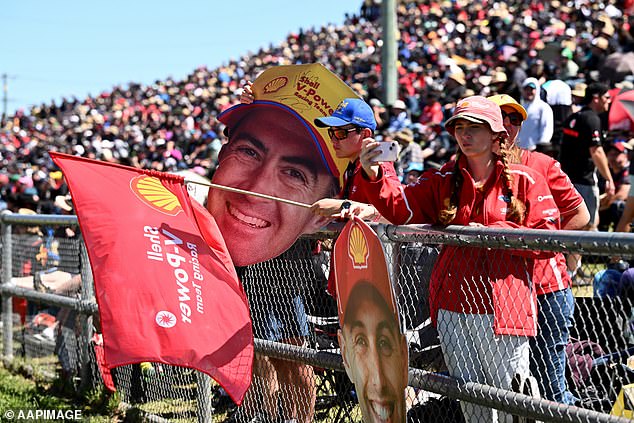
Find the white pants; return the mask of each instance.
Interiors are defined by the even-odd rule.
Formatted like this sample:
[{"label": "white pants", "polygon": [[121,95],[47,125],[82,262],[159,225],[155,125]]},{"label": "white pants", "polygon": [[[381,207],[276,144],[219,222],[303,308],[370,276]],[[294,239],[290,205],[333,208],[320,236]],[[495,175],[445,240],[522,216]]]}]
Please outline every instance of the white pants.
[{"label": "white pants", "polygon": [[[505,335],[495,335],[493,329],[493,315],[469,314],[456,313],[440,309],[438,315],[437,327],[445,361],[451,376],[463,382],[474,382],[510,390],[512,377],[517,373],[525,377],[529,375],[529,337]],[[493,409],[473,404],[465,401],[461,401],[461,406],[466,423],[503,422],[512,422],[512,416]]]}]

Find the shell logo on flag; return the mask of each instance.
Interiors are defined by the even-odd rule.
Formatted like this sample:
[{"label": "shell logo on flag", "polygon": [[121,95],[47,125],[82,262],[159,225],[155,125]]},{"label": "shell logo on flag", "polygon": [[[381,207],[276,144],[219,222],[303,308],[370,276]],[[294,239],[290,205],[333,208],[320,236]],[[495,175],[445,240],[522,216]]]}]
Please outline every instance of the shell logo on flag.
[{"label": "shell logo on flag", "polygon": [[139,199],[149,206],[158,211],[171,216],[175,216],[183,210],[177,197],[164,186],[158,178],[146,175],[139,175],[131,180],[130,187]]},{"label": "shell logo on flag", "polygon": [[286,77],[277,77],[269,82],[264,86],[263,90],[265,94],[270,94],[275,92],[284,87],[288,82],[288,78]]},{"label": "shell logo on flag", "polygon": [[350,231],[348,247],[348,254],[351,260],[352,260],[353,268],[358,269],[363,269],[368,267],[369,248],[367,240],[362,230],[356,225]]}]

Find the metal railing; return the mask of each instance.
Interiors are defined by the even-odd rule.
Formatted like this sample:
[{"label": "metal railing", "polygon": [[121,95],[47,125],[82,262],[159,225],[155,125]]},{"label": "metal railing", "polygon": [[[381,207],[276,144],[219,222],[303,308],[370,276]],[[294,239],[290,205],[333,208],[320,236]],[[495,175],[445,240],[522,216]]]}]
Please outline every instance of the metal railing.
[{"label": "metal railing", "polygon": [[[600,329],[583,327],[598,314],[621,312],[619,316],[626,324],[630,298],[615,297],[616,302],[604,301],[592,295],[592,285],[598,274],[606,269],[610,257],[618,256],[625,260],[634,257],[634,234],[576,232],[568,231],[506,230],[486,228],[375,225],[384,247],[408,325],[410,343],[424,353],[436,345],[427,345],[421,338],[420,327],[428,327],[427,314],[417,315],[426,305],[426,291],[418,289],[425,286],[438,251],[446,245],[501,250],[541,250],[583,254],[585,276],[575,279],[578,312],[573,333],[603,339],[607,350],[631,345],[610,321],[594,322]],[[250,296],[253,320],[263,311],[276,307],[282,296],[298,296],[303,300],[310,319],[310,332],[302,346],[255,338],[256,354],[267,357],[269,363],[300,363],[310,367],[317,399],[301,398],[296,407],[308,409],[315,407],[314,420],[361,421],[353,389],[341,381],[346,379],[341,358],[332,331],[333,319],[332,299],[324,295],[330,253],[327,244],[336,237],[341,226],[335,225],[315,236],[304,237],[298,247],[263,265],[252,266],[243,274],[246,292],[258,291],[257,301]],[[67,273],[80,275],[81,285],[72,293],[43,290],[41,278],[51,268],[31,266],[31,274],[16,275],[16,263],[34,259],[25,255],[19,246],[26,228],[61,228],[78,224],[75,216],[28,216],[5,214],[0,217],[2,232],[2,344],[3,359],[10,362],[17,354],[28,355],[28,328],[33,312],[56,308],[76,311],[78,327],[74,327],[77,364],[62,376],[76,380],[75,386],[79,390],[101,383],[91,342],[94,329],[91,317],[98,311],[86,251],[80,236],[68,241],[71,247],[61,254],[61,262],[79,263],[79,268]],[[136,365],[113,369],[114,379],[122,400],[157,418],[214,421],[225,419],[248,421],[266,406],[263,401],[272,379],[266,371],[255,374],[253,388],[257,400],[251,403],[249,413],[238,410],[225,400],[221,389],[202,374],[185,369],[154,363],[150,376]],[[625,356],[618,356],[609,364],[620,369],[618,384],[607,375],[615,386],[596,386],[606,397],[601,407],[588,405],[582,408],[533,397],[483,384],[459,382],[442,372],[437,360],[441,353],[436,349],[434,364],[410,361],[408,400],[410,412],[431,398],[443,396],[545,421],[572,422],[615,422],[627,419],[606,413],[606,402],[613,404],[617,388],[629,383]],[[30,304],[40,304],[30,314],[27,308],[17,325],[12,298],[24,298]],[[283,411],[288,402],[279,392],[285,392],[282,378],[274,382],[279,410]],[[27,236],[29,240],[39,237],[43,245],[47,237],[40,231]],[[19,285],[20,278],[33,278],[33,287]],[[616,372],[606,366],[597,365],[595,371]],[[320,327],[329,317],[331,328]],[[49,353],[59,355],[60,345]],[[598,385],[598,381],[588,380],[589,385]],[[59,336],[50,342],[63,342]],[[316,253],[315,246],[323,247]]]}]

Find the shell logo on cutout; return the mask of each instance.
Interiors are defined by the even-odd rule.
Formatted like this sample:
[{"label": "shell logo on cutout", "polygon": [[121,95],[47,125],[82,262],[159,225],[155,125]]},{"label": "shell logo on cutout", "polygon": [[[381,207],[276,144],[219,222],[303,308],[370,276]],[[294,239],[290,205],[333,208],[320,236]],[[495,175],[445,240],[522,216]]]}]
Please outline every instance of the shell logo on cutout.
[{"label": "shell logo on cutout", "polygon": [[288,78],[286,77],[277,77],[266,84],[263,89],[264,93],[267,94],[273,93],[284,87],[288,82]]},{"label": "shell logo on cutout", "polygon": [[355,269],[363,269],[368,267],[369,248],[367,240],[362,230],[356,225],[350,230],[350,235],[348,253],[349,256]]},{"label": "shell logo on cutout", "polygon": [[158,211],[171,216],[175,216],[183,210],[177,197],[164,186],[158,178],[146,175],[139,175],[131,180],[130,185],[131,189],[139,199],[149,206]]}]

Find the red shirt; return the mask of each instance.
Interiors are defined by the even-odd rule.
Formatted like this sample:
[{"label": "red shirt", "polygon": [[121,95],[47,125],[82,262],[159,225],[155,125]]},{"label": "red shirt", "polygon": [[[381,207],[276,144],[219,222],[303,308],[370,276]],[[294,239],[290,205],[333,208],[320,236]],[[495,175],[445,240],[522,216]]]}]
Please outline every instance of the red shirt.
[{"label": "red shirt", "polygon": [[[534,336],[536,332],[536,293],[532,280],[533,258],[552,258],[552,253],[527,250],[509,250],[444,246],[438,258],[431,276],[429,300],[432,320],[435,324],[438,309],[470,314],[494,314],[494,330],[496,334]],[[364,178],[364,189],[368,196],[373,199],[372,203],[382,215],[395,224],[425,223],[430,224],[439,224],[439,212],[445,208],[453,189],[452,171],[427,171],[417,182],[404,187],[383,177],[373,183]],[[476,222],[488,227],[517,228],[521,226],[508,220],[506,212],[508,205],[502,178],[504,167],[499,160],[492,175],[481,189],[477,189],[471,176],[466,169],[466,159],[463,155],[457,170],[464,174],[457,214],[451,224],[464,225]],[[512,193],[526,205],[527,212],[523,226],[534,229],[559,230],[559,211],[542,176],[531,169],[521,165],[509,165],[513,179]]]},{"label": "red shirt", "polygon": [[[541,153],[522,150],[521,163],[539,173],[545,179],[562,218],[565,222],[566,217],[576,212],[583,203],[583,199],[574,187],[568,176],[562,170],[559,162],[549,156]],[[533,275],[533,279],[536,286],[537,295],[542,295],[571,287],[571,280],[567,270],[566,259],[562,253],[558,253],[554,257],[544,260],[536,260]]]}]

